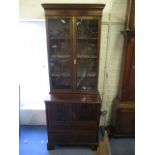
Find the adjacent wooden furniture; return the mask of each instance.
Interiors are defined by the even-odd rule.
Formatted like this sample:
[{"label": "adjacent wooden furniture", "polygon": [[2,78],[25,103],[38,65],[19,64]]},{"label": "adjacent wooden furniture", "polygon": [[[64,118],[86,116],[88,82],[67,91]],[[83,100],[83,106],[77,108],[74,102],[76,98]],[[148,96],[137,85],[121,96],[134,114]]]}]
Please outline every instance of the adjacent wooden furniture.
[{"label": "adjacent wooden furniture", "polygon": [[135,130],[135,39],[134,20],[134,0],[129,0],[127,11],[127,15],[126,28],[122,33],[124,36],[124,49],[122,61],[122,70],[120,79],[120,83],[118,92],[118,96],[114,99],[112,107],[112,119],[111,123],[112,127],[112,134],[115,136],[134,136]]},{"label": "adjacent wooden furniture", "polygon": [[101,99],[97,89],[98,81],[98,73],[99,59],[100,43],[101,21],[102,11],[105,5],[103,4],[42,4],[45,11],[46,22],[47,42],[48,56],[49,74],[50,92],[49,97],[45,100],[46,108],[46,115],[48,131],[48,149],[53,149],[55,144],[67,144],[71,145],[73,144],[97,146],[98,140],[99,119],[100,111]]}]

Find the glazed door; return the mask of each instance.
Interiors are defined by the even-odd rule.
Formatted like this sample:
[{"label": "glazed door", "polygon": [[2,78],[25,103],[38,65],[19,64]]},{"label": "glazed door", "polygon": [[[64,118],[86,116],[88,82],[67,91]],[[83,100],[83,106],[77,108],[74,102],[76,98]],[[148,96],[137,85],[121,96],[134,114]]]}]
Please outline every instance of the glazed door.
[{"label": "glazed door", "polygon": [[95,17],[74,17],[62,18],[49,18],[47,21],[48,46],[49,69],[50,85],[51,90],[67,90],[71,91],[73,90],[84,91],[92,91],[97,90],[98,75],[98,60],[99,56],[100,30],[100,19]]},{"label": "glazed door", "polygon": [[58,17],[60,18],[49,18],[47,22],[47,27],[48,33],[47,31],[48,39],[48,48],[49,67],[50,87],[52,89],[71,89],[72,87],[72,78],[71,80],[72,74],[72,67],[71,69],[72,58],[72,18],[63,18]]},{"label": "glazed door", "polygon": [[81,17],[77,18],[76,19],[76,59],[77,63],[76,68],[77,73],[76,76],[76,89],[78,90],[82,90],[87,91],[87,90],[91,91],[92,90],[96,90],[97,85],[98,63],[98,35],[99,26],[98,28],[99,22],[100,21],[96,18],[87,18]]}]

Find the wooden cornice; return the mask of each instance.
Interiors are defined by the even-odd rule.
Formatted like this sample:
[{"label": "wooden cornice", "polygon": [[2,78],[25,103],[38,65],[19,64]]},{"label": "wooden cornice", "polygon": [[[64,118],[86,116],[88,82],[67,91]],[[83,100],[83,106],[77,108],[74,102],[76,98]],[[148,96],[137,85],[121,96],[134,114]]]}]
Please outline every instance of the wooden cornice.
[{"label": "wooden cornice", "polygon": [[52,3],[44,3],[40,5],[42,5],[42,6],[45,10],[50,9],[92,9],[90,10],[97,9],[103,9],[105,6],[105,4],[73,4],[59,3],[61,4],[55,3],[50,4]]}]

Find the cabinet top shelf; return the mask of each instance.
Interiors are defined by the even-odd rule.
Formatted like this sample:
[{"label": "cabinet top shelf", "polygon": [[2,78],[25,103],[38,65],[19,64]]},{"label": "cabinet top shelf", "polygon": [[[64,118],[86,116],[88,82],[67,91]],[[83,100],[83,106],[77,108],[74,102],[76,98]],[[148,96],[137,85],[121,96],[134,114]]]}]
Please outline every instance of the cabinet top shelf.
[{"label": "cabinet top shelf", "polygon": [[52,3],[54,4],[48,3],[43,3],[45,4],[41,4],[45,11],[45,17],[58,16],[100,16],[101,18],[102,14],[102,11],[105,6],[105,4],[62,4]]},{"label": "cabinet top shelf", "polygon": [[75,3],[77,4],[72,4],[60,3],[62,4],[56,3],[52,3],[54,4],[48,3],[45,3],[41,4],[44,9],[103,9],[105,6],[105,4],[81,4]]},{"label": "cabinet top shelf", "polygon": [[45,101],[47,102],[51,102],[52,99],[52,102],[57,103],[61,103],[63,101],[64,104],[65,102],[68,103],[90,103],[88,104],[92,103],[94,104],[95,103],[101,103],[101,99],[99,93],[98,95],[96,94],[92,95],[94,94],[79,94],[77,93],[73,94],[75,93],[70,94],[66,93],[59,93],[55,94],[49,94],[49,95],[46,99]]}]

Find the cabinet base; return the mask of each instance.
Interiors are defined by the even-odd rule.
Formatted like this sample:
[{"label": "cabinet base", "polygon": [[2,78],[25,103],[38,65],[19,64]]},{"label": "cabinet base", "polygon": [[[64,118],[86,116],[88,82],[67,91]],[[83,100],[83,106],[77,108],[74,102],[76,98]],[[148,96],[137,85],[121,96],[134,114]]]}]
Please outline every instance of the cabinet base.
[{"label": "cabinet base", "polygon": [[135,134],[133,133],[120,133],[115,130],[114,126],[110,126],[108,127],[109,133],[109,137],[112,138],[135,138]]},{"label": "cabinet base", "polygon": [[55,145],[53,144],[51,144],[47,143],[47,150],[54,150],[55,149]]},{"label": "cabinet base", "polygon": [[98,145],[99,144],[93,144],[92,146],[91,144],[91,149],[95,151],[96,149],[97,151]]},{"label": "cabinet base", "polygon": [[110,126],[111,132],[113,137],[134,137],[135,131],[135,106],[134,101],[121,101],[117,99],[118,100],[114,100],[112,109],[112,113],[111,128]]},{"label": "cabinet base", "polygon": [[[78,146],[81,147],[79,146],[83,147],[84,146],[89,147],[93,150],[95,150],[93,151],[97,150],[98,146],[98,143],[93,143],[95,144],[61,144],[58,146],[68,146],[66,147],[71,146]],[[54,147],[58,144],[51,144],[47,143],[47,150],[55,150],[56,147]]]}]

